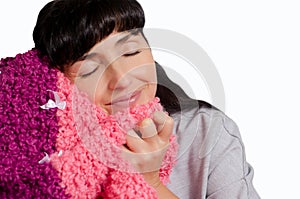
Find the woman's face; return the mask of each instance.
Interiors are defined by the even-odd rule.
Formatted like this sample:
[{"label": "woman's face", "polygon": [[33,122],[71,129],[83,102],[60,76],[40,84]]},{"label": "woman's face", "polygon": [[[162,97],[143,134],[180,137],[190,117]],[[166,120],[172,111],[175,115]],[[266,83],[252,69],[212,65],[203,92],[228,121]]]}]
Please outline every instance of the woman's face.
[{"label": "woman's face", "polygon": [[95,45],[91,50],[84,55],[82,60],[78,61],[71,66],[67,72],[67,76],[75,83],[80,90],[86,92],[90,100],[109,114],[113,114],[115,112],[134,105],[147,103],[154,98],[156,91],[156,73],[154,60],[150,49],[145,39],[139,31],[125,31],[127,32],[113,33],[103,40]]}]

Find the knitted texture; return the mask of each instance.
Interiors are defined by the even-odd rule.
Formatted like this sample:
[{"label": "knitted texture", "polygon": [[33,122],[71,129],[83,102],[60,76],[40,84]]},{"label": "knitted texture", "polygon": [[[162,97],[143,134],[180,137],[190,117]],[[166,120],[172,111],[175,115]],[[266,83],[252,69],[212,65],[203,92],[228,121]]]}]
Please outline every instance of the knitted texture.
[{"label": "knitted texture", "polygon": [[49,98],[54,97],[46,90],[57,90],[57,71],[53,69],[49,69],[46,62],[38,58],[36,51],[30,51],[24,54],[19,54],[13,58],[7,58],[0,61],[0,124],[0,198],[55,198],[59,199],[64,198],[68,198],[64,190],[60,185],[61,181],[57,171],[49,164],[37,164],[43,158],[45,151],[49,154],[54,153],[56,149],[55,145],[59,127],[55,109],[50,109],[46,111],[40,108],[40,105],[45,104]]},{"label": "knitted texture", "polygon": [[[145,182],[143,178],[124,157],[121,148],[126,142],[125,136],[128,130],[133,128],[139,122],[148,117],[152,118],[154,112],[163,109],[157,98],[147,104],[124,110],[113,115],[107,115],[100,109],[90,102],[84,93],[80,92],[63,74],[54,69],[49,69],[47,61],[40,59],[36,50],[32,50],[18,55],[14,58],[8,58],[1,60],[0,65],[1,94],[0,115],[1,120],[0,127],[0,198],[157,198],[155,190]],[[177,146],[176,139],[172,135],[160,172],[161,181],[168,183],[168,177],[175,162]],[[62,108],[41,109],[40,105],[44,105],[50,100],[67,104]]]}]

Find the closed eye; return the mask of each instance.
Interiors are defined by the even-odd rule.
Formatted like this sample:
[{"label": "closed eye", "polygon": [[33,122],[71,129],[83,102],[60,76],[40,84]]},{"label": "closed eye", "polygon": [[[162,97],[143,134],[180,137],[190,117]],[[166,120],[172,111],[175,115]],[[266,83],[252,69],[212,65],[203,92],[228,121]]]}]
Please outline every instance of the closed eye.
[{"label": "closed eye", "polygon": [[99,65],[90,72],[80,75],[81,78],[85,78],[91,75],[98,70],[98,69],[100,65]]},{"label": "closed eye", "polygon": [[140,53],[141,52],[139,49],[138,51],[130,52],[123,54],[123,56],[127,57],[136,55]]}]

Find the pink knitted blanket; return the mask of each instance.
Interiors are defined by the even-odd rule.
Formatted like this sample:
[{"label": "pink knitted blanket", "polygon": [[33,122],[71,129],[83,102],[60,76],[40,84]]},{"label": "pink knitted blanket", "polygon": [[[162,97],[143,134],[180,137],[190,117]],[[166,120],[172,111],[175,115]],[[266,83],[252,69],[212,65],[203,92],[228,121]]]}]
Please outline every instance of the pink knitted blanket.
[{"label": "pink knitted blanket", "polygon": [[[0,114],[1,122],[0,134],[1,142],[0,162],[2,166],[0,173],[0,187],[6,187],[0,194],[1,198],[11,197],[24,198],[29,197],[50,198],[158,198],[155,190],[145,182],[143,178],[124,157],[120,146],[124,144],[127,131],[131,129],[139,122],[148,117],[152,118],[155,111],[163,110],[157,97],[147,104],[137,106],[117,113],[113,115],[107,115],[89,101],[85,95],[77,90],[62,73],[54,69],[49,69],[47,61],[40,59],[36,50],[31,50],[26,53],[18,55],[14,58],[7,58],[0,61],[1,97],[2,101],[0,108],[7,111]],[[170,145],[163,160],[162,166],[160,170],[160,177],[163,183],[167,183],[171,170],[175,163],[177,147],[175,136],[171,136]]]}]

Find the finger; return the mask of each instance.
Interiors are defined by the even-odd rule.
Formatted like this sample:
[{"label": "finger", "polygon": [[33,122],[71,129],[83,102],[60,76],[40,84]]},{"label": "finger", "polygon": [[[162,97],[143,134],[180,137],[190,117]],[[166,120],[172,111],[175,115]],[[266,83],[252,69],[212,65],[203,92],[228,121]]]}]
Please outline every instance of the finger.
[{"label": "finger", "polygon": [[142,121],[140,127],[139,125],[139,130],[141,134],[141,137],[144,139],[155,138],[155,137],[157,134],[157,130],[155,125],[152,119],[148,118],[147,118]]},{"label": "finger", "polygon": [[126,171],[131,173],[132,172],[139,172],[140,168],[139,170],[139,162],[138,162],[139,160],[135,157],[137,153],[132,152],[127,146],[121,146],[121,155],[122,159],[126,161],[132,165],[135,170],[136,168],[136,171],[129,167],[121,168],[122,169],[126,169]]},{"label": "finger", "polygon": [[153,115],[153,120],[157,128],[158,134],[161,131],[164,125],[167,118],[167,114],[165,112],[161,111],[156,111]]},{"label": "finger", "polygon": [[140,133],[135,131],[134,129],[131,129],[127,131],[127,135],[135,138],[141,138],[141,137]]},{"label": "finger", "polygon": [[144,151],[145,145],[145,141],[140,138],[135,132],[132,128],[131,130],[128,131],[126,137],[126,142],[128,149],[132,151],[132,152],[141,153]]},{"label": "finger", "polygon": [[[120,149],[122,149],[122,158],[127,161],[134,167],[136,172],[143,173],[157,171],[160,169],[162,162],[169,145],[165,146],[159,150],[149,152],[145,153],[136,153],[129,150],[125,147],[124,146]],[[131,171],[132,173],[132,170],[128,170]]]},{"label": "finger", "polygon": [[159,134],[158,135],[163,141],[168,142],[172,133],[174,124],[174,121],[172,117],[166,116],[166,118],[164,124],[162,125],[162,129],[161,129]]}]

